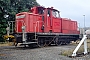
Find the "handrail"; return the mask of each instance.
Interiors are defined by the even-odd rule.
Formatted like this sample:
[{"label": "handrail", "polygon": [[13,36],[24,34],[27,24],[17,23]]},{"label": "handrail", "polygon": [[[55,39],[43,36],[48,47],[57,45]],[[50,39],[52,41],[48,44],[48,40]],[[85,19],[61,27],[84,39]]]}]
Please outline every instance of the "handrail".
[{"label": "handrail", "polygon": [[36,33],[37,23],[38,25],[38,33],[39,31],[39,23],[44,21],[36,21],[35,30],[35,40],[36,38]]},{"label": "handrail", "polygon": [[[14,30],[13,31],[14,27],[13,29],[15,21],[8,21],[7,29],[9,27],[10,30],[10,24],[12,26],[11,30],[13,34]],[[16,20],[16,22],[22,21],[20,22],[22,22],[22,26],[26,26],[24,21],[22,20]],[[18,29],[17,27],[17,31],[18,33]],[[17,25],[18,27],[18,24]],[[8,25],[9,25],[9,26],[8,27]],[[10,31],[9,32],[10,34]]]},{"label": "handrail", "polygon": [[[39,23],[44,21],[36,21],[35,30],[38,24],[38,33],[39,31],[39,27],[40,27]],[[36,30],[35,31],[36,33]]]},{"label": "handrail", "polygon": [[[24,21],[22,20],[16,20],[16,22],[22,21],[20,22],[22,22],[22,26],[26,26]],[[18,33],[18,29],[17,27],[17,31]],[[18,24],[17,25],[18,27]]]},{"label": "handrail", "polygon": [[[7,26],[7,29],[9,27],[9,30],[10,28],[10,22],[12,26],[12,28],[11,29],[13,34],[13,26],[15,22],[16,21],[8,21],[8,24],[9,26]],[[10,34],[10,31],[9,32]]]}]

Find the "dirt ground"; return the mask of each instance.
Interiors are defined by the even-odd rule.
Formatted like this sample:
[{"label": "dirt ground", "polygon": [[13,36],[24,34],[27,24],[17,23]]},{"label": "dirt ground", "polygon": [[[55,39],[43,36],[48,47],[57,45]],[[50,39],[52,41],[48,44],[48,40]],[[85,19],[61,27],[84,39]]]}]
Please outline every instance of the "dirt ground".
[{"label": "dirt ground", "polygon": [[90,60],[90,55],[86,55],[82,57],[79,57],[71,58],[67,56],[64,56],[62,53],[63,50],[70,50],[75,48],[77,46],[75,45],[64,45],[60,46],[52,46],[41,48],[32,48],[34,49],[28,48],[30,47],[25,48],[18,46],[20,47],[8,46],[1,46],[0,49],[0,60]]}]

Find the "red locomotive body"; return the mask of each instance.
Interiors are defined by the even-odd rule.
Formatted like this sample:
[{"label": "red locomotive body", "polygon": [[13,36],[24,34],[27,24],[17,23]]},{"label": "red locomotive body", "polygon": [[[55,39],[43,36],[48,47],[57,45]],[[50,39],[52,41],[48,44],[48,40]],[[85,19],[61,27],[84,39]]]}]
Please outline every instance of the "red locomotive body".
[{"label": "red locomotive body", "polygon": [[[31,43],[32,42],[37,42],[37,43],[40,47],[41,45],[44,46],[44,44],[51,45],[49,44],[54,44],[58,45],[62,43],[70,43],[70,41],[77,41],[75,40],[79,39],[79,31],[77,30],[78,26],[77,25],[77,21],[72,21],[71,19],[65,18],[61,18],[59,14],[59,11],[55,9],[54,10],[51,6],[51,8],[38,7],[34,7],[28,12],[23,12],[16,14],[16,18],[15,23],[16,21],[15,27],[16,25],[16,31],[15,29],[16,33],[17,43],[21,42],[26,45],[24,42],[28,42],[27,43],[30,42],[28,45],[33,44],[35,43]],[[24,37],[20,37],[17,35],[22,35],[22,27],[25,26],[25,31],[24,31],[26,36],[25,39],[24,41],[23,38]]]},{"label": "red locomotive body", "polygon": [[42,20],[38,18],[41,18],[41,15],[29,13],[30,12],[22,12],[24,13],[17,14],[16,19],[16,23],[17,21],[16,26],[16,32],[18,33],[22,32],[22,28],[21,30],[22,26],[26,26],[25,32],[30,33],[31,33],[35,32],[35,26],[36,28],[36,32],[42,32],[41,30],[41,26],[43,22],[42,21]]},{"label": "red locomotive body", "polygon": [[[49,10],[52,10],[52,9],[48,8],[47,9],[39,7],[39,8],[44,9],[43,11],[46,11],[46,12],[43,13],[43,14],[39,14],[38,12],[35,12],[34,10],[36,10],[37,8],[34,7],[35,9],[33,9],[34,12],[33,13],[29,13],[29,12],[23,12],[16,15],[16,21],[17,23],[16,23],[16,31],[17,33],[22,32],[22,29],[19,29],[24,25],[26,26],[26,30],[25,31],[29,33],[32,33],[35,32],[35,28],[36,28],[36,32],[41,32],[42,33],[42,32],[45,32],[48,33],[48,32],[57,32],[57,33],[60,33],[61,32],[61,20],[63,19],[59,18],[59,16],[58,17],[55,17],[54,15],[52,16],[51,12],[52,13],[52,11],[49,12],[49,14],[47,14],[47,9],[48,9],[48,12]],[[44,27],[44,30],[42,29]],[[36,13],[35,15],[34,13]],[[49,15],[50,14],[50,16]],[[54,10],[54,9],[53,9]],[[54,13],[54,12],[53,12]]]},{"label": "red locomotive body", "polygon": [[71,28],[70,25],[71,20],[66,18],[62,18],[62,33],[69,34],[71,33],[69,32]]}]

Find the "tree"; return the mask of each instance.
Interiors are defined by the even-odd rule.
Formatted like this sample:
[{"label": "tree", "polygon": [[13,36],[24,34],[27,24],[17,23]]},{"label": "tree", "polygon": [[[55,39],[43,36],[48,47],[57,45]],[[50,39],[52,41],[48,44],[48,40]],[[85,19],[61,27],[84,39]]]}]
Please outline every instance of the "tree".
[{"label": "tree", "polygon": [[0,0],[0,41],[4,40],[2,38],[2,37],[5,33],[6,34],[7,21],[14,21],[15,19],[15,14],[20,13],[18,12],[28,11],[31,7],[35,6],[39,6],[39,4],[35,1],[37,0]]}]

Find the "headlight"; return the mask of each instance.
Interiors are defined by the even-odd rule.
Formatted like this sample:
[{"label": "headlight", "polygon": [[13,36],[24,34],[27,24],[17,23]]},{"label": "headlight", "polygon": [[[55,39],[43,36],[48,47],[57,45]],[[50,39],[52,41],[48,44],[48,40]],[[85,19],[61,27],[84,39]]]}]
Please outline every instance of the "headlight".
[{"label": "headlight", "polygon": [[25,30],[25,26],[22,26],[22,30]]}]

